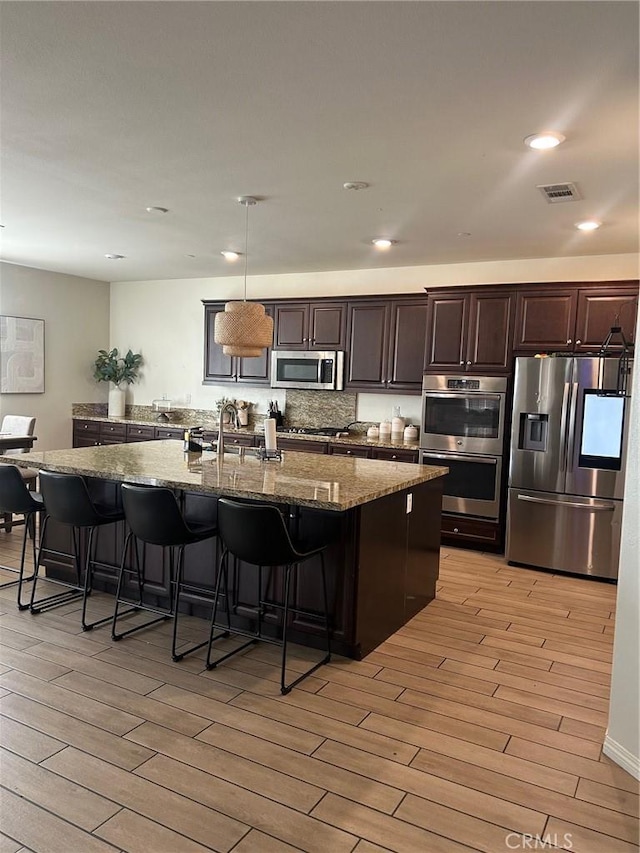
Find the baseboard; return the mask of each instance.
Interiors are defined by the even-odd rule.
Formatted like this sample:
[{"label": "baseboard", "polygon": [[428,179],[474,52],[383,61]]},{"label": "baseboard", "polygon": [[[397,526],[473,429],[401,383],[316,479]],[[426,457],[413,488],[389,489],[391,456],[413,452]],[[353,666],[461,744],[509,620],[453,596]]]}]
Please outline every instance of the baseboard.
[{"label": "baseboard", "polygon": [[634,755],[625,748],[611,738],[607,733],[605,737],[603,748],[603,753],[636,779],[640,780],[640,757]]}]

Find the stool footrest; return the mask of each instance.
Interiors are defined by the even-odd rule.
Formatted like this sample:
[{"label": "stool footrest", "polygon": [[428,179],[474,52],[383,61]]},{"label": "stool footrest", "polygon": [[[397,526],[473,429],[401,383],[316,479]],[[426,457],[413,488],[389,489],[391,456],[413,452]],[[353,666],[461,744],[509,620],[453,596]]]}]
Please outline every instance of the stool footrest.
[{"label": "stool footrest", "polygon": [[[112,639],[117,641],[138,631],[171,618],[172,614],[167,612],[154,619],[128,629],[125,631],[118,633],[112,630]],[[127,611],[122,614],[118,614],[118,617],[127,613],[132,611]],[[152,612],[160,613],[162,611],[154,610]],[[146,610],[150,610],[150,608],[143,608]]]}]

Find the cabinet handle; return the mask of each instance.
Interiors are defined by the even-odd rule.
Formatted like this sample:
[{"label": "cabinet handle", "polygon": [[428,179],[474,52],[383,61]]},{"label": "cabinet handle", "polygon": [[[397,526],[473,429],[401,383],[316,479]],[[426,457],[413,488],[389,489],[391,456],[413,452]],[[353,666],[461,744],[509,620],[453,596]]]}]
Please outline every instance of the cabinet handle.
[{"label": "cabinet handle", "polygon": [[466,363],[467,366],[470,366],[472,363],[469,359]]},{"label": "cabinet handle", "polygon": [[568,339],[566,343],[568,344],[572,344],[572,339]]},{"label": "cabinet handle", "polygon": [[391,459],[393,460],[397,459],[397,455],[392,455]]},{"label": "cabinet handle", "polygon": [[351,450],[347,450],[346,453],[346,455],[351,455],[352,453],[352,451]]},{"label": "cabinet handle", "polygon": [[464,361],[462,360],[458,363],[462,366],[464,365]]},{"label": "cabinet handle", "polygon": [[83,427],[83,429],[86,429],[84,430],[88,429],[88,424],[84,424]]},{"label": "cabinet handle", "polygon": [[575,343],[577,344],[575,345],[581,345],[582,343],[582,341],[578,339],[578,341],[577,339]]},{"label": "cabinet handle", "polygon": [[453,532],[455,533],[459,533],[459,528],[455,527],[454,529],[453,527]]}]

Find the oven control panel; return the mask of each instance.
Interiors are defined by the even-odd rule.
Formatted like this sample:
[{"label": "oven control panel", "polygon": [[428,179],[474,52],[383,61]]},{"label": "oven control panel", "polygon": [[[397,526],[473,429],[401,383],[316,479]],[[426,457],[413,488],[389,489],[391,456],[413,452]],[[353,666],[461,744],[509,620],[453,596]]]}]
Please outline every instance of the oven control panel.
[{"label": "oven control panel", "polygon": [[457,378],[447,380],[447,388],[451,390],[480,390],[480,383],[479,379]]}]

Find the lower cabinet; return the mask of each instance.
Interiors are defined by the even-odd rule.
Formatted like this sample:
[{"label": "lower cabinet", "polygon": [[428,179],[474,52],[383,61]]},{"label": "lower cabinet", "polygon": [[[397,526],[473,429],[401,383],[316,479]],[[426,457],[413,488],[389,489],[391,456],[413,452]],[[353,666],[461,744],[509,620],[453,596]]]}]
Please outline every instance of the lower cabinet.
[{"label": "lower cabinet", "polygon": [[329,445],[328,449],[330,455],[337,455],[350,456],[358,458],[370,458],[370,448],[364,446]]}]

